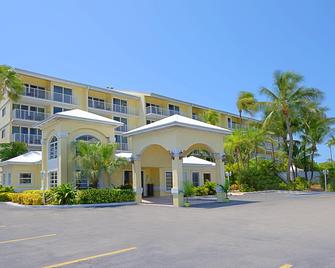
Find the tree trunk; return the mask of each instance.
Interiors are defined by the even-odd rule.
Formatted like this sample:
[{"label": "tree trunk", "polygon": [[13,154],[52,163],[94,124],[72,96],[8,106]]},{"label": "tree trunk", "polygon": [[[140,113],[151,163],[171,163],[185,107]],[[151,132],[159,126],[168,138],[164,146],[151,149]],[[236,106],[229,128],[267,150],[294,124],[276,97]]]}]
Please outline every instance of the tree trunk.
[{"label": "tree trunk", "polygon": [[287,181],[291,180],[290,171],[292,165],[293,147],[293,135],[291,129],[290,121],[287,115],[286,116],[286,122],[287,130],[289,137],[288,157],[288,161],[287,176]]},{"label": "tree trunk", "polygon": [[314,148],[313,148],[311,156],[311,174],[310,181],[312,181],[314,176],[314,156],[315,152]]},{"label": "tree trunk", "polygon": [[242,127],[242,110],[239,110],[240,124],[240,130]]}]

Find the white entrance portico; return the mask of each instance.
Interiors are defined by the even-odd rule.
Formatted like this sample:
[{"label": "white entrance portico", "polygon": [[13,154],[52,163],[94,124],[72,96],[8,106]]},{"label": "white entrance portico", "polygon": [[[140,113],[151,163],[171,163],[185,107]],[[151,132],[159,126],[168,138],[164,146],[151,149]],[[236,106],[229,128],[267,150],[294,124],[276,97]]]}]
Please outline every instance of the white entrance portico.
[{"label": "white entrance portico", "polygon": [[[148,163],[155,163],[156,166],[170,167],[172,172],[172,187],[171,192],[173,196],[173,205],[178,206],[183,206],[183,158],[188,156],[190,152],[196,149],[206,149],[215,159],[216,169],[214,181],[219,184],[224,184],[224,165],[223,161],[224,151],[224,137],[232,132],[230,130],[178,115],[174,115],[158,121],[135,129],[124,134],[130,138],[131,150],[133,155],[132,160],[133,187],[136,194],[136,201],[141,203],[142,197],[141,170]],[[167,152],[168,157],[161,157],[162,155],[154,152],[158,146]]]}]

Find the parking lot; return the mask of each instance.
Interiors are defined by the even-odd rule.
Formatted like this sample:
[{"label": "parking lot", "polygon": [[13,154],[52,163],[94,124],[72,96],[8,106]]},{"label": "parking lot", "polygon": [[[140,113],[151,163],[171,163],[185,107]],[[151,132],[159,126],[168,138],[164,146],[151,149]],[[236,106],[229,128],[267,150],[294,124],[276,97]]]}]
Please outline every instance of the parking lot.
[{"label": "parking lot", "polygon": [[108,208],[40,209],[14,207],[0,203],[0,267],[212,267],[304,267],[335,267],[335,195],[319,193],[308,194],[274,193],[254,193],[233,197],[231,203],[223,204],[207,202],[188,208],[179,208],[157,205],[138,205]]}]

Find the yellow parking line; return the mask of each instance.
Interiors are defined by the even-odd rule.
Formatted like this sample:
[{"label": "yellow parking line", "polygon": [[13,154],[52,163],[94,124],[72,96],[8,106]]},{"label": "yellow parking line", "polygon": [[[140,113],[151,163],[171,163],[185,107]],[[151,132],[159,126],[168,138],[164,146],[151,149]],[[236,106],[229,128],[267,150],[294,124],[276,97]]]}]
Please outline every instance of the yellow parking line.
[{"label": "yellow parking line", "polygon": [[54,236],[57,234],[47,234],[49,235],[45,235],[30,237],[17,239],[4,241],[0,241],[0,244],[3,244],[10,243],[23,241],[36,239],[48,237]]},{"label": "yellow parking line", "polygon": [[134,250],[137,248],[135,247],[129,247],[131,248],[127,248],[110,252],[102,254],[91,256],[74,260],[69,261],[52,265],[43,267],[44,268],[55,268],[64,266],[76,263],[90,260],[107,256],[115,255],[118,254],[123,253]]},{"label": "yellow parking line", "polygon": [[290,264],[285,264],[279,267],[280,268],[291,268],[294,266]]}]

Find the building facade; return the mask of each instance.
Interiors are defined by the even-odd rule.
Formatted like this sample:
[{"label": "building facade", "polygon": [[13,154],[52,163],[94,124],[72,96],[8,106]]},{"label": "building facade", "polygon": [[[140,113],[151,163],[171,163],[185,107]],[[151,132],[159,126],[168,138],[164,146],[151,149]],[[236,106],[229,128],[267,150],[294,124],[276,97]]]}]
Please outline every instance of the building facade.
[{"label": "building facade", "polygon": [[[219,126],[213,126],[203,122],[204,113],[211,108],[155,94],[106,89],[21,70],[15,69],[24,84],[24,93],[16,103],[6,98],[0,102],[0,143],[19,141],[27,143],[30,153],[0,164],[2,184],[14,186],[16,191],[45,188],[52,188],[63,183],[73,183],[79,188],[89,187],[88,181],[76,175],[78,171],[74,162],[74,155],[71,145],[74,141],[81,140],[105,143],[115,142],[118,146],[118,157],[126,157],[129,161],[128,166],[115,172],[112,178],[103,178],[100,184],[101,188],[116,185],[132,184],[139,200],[146,195],[162,196],[172,194],[176,205],[180,205],[183,201],[180,195],[183,180],[191,180],[195,186],[202,185],[208,180],[222,184],[224,179],[224,166],[222,161],[224,137],[240,124],[238,115],[216,110],[219,115]],[[191,151],[205,149],[214,156],[215,161],[211,162],[190,156]],[[244,118],[243,123],[247,125],[251,121]]]},{"label": "building facade", "polygon": [[[128,140],[123,133],[136,128],[156,121],[175,114],[179,114],[191,118],[198,120],[203,120],[203,114],[211,108],[167,97],[152,93],[146,93],[125,91],[101,88],[35,73],[28,71],[16,69],[16,71],[23,82],[25,88],[24,93],[18,101],[14,102],[6,98],[0,102],[0,143],[5,143],[14,141],[18,141],[27,143],[30,150],[41,150],[41,141],[42,133],[40,129],[33,127],[37,123],[46,119],[56,113],[73,109],[80,109],[84,111],[88,111],[124,123],[115,132],[115,140],[119,145],[119,151],[129,151],[129,144]],[[240,120],[238,116],[227,112],[216,110],[219,114],[219,126],[230,129],[239,128]],[[243,123],[248,124],[249,118]]]}]

